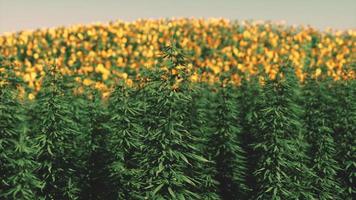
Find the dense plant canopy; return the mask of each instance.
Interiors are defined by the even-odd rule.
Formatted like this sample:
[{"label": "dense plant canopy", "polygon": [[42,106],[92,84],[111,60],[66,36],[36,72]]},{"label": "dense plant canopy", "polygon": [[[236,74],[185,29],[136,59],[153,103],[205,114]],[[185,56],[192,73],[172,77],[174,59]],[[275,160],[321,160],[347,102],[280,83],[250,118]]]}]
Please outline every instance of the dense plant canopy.
[{"label": "dense plant canopy", "polygon": [[[211,21],[194,20],[190,22],[184,19],[172,21],[139,21],[131,23],[118,22],[107,25],[82,26],[25,32],[0,37],[0,199],[51,200],[79,199],[138,200],[188,199],[227,200],[344,199],[351,200],[355,194],[355,136],[356,104],[355,69],[350,57],[354,32],[326,34],[310,28],[295,29],[269,24],[259,25],[253,24],[241,25],[223,20]],[[155,31],[147,37],[146,31]],[[169,41],[166,35],[173,35]]]}]

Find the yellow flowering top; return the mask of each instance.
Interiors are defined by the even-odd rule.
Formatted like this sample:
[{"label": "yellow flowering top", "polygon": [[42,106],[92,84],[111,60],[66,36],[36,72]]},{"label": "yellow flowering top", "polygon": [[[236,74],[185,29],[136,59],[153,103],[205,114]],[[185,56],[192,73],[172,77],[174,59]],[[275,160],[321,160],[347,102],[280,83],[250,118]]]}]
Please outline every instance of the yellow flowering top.
[{"label": "yellow flowering top", "polygon": [[230,21],[226,19],[208,19],[183,18],[179,19],[138,20],[133,22],[115,21],[108,23],[101,23],[44,29],[5,34],[0,36],[0,55],[4,57],[13,57],[15,60],[13,64],[17,75],[22,76],[24,81],[35,91],[39,91],[42,78],[45,74],[43,68],[49,65],[57,65],[62,73],[70,75],[77,74],[84,75],[84,78],[77,79],[85,85],[92,85],[97,88],[105,90],[119,79],[124,79],[130,85],[142,67],[149,68],[155,66],[162,47],[168,44],[172,37],[187,54],[193,70],[191,80],[213,82],[217,80],[217,76],[223,72],[230,71],[232,81],[239,83],[241,73],[256,74],[262,71],[268,73],[272,79],[278,71],[281,61],[287,59],[291,62],[296,71],[298,77],[303,80],[308,72],[315,76],[325,75],[337,79],[355,79],[356,37],[356,30],[336,31],[320,31],[312,27],[303,26],[295,27],[268,22],[263,23]]}]

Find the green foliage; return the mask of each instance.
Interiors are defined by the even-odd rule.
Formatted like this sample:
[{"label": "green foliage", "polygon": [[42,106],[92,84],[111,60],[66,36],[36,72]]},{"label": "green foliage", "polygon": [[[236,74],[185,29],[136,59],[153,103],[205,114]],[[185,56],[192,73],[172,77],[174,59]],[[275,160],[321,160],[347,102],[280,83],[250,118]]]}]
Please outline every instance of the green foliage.
[{"label": "green foliage", "polygon": [[253,196],[254,194],[253,192],[257,190],[256,178],[253,174],[256,164],[257,166],[258,156],[257,152],[253,148],[253,144],[256,139],[253,133],[257,132],[258,128],[254,120],[259,105],[258,105],[257,101],[262,89],[256,77],[251,77],[248,81],[246,76],[242,78],[242,82],[237,91],[237,101],[236,103],[239,107],[240,113],[238,119],[239,123],[241,126],[241,145],[247,156],[247,162],[246,164],[247,168],[246,175],[246,179],[247,185],[250,190],[247,196]]},{"label": "green foliage", "polygon": [[110,99],[109,109],[111,113],[111,117],[109,126],[110,130],[109,142],[108,147],[114,159],[110,167],[112,176],[115,183],[116,192],[118,196],[117,199],[135,199],[139,195],[138,188],[140,187],[140,183],[138,180],[139,171],[137,166],[138,162],[135,158],[137,153],[142,145],[141,144],[139,138],[144,131],[143,127],[140,121],[140,115],[143,111],[140,104],[141,102],[136,100],[132,89],[123,84],[119,84],[111,96]]},{"label": "green foliage", "polygon": [[72,186],[78,194],[75,195],[85,200],[101,194],[95,192],[96,187],[93,186],[92,179],[98,175],[93,172],[99,172],[100,170],[93,167],[94,164],[97,160],[93,158],[93,154],[96,152],[97,148],[96,142],[101,139],[99,134],[103,124],[98,121],[98,117],[103,117],[102,120],[106,120],[104,116],[100,115],[102,110],[102,103],[100,95],[97,91],[75,82],[73,77],[64,76],[59,85],[62,89],[65,98],[64,103],[69,104],[67,108],[70,109],[68,117],[75,123],[74,128],[77,132],[73,134],[72,140],[73,150],[71,156],[77,159],[72,161],[73,165],[71,166],[73,171],[75,171],[75,178],[77,183],[71,181]]},{"label": "green foliage", "polygon": [[236,93],[237,88],[228,83],[228,79],[221,78],[223,79],[217,93],[211,109],[213,110],[211,119],[212,123],[212,134],[210,134],[209,145],[211,145],[211,149],[212,158],[216,164],[216,172],[215,176],[219,183],[219,192],[222,199],[241,199],[245,198],[248,190],[246,183],[246,174],[247,170],[245,153],[241,146],[241,128],[238,120],[240,115],[239,108],[236,103],[237,98]]},{"label": "green foliage", "polygon": [[328,87],[328,81],[313,80],[309,79],[304,87],[305,105],[306,112],[305,113],[305,124],[307,128],[307,137],[311,146],[309,154],[311,158],[311,163],[310,165],[317,176],[312,182],[315,195],[317,199],[340,199],[341,189],[337,177],[337,173],[340,168],[336,160],[336,148],[333,136],[332,122],[329,116],[331,116],[332,101],[329,88]]},{"label": "green foliage", "polygon": [[86,174],[87,176],[85,180],[87,184],[87,188],[83,193],[84,199],[115,199],[115,192],[113,187],[114,183],[110,176],[110,171],[109,166],[112,161],[112,156],[109,143],[110,142],[109,137],[110,130],[107,126],[110,116],[107,107],[107,102],[102,101],[100,93],[93,89],[88,88],[84,94],[82,101],[87,104],[85,108],[87,116],[86,122],[88,130],[88,146],[87,151]]},{"label": "green foliage", "polygon": [[196,140],[195,146],[198,152],[205,158],[210,162],[206,162],[196,163],[196,165],[192,166],[192,172],[191,176],[193,176],[199,179],[200,185],[199,189],[195,192],[201,194],[202,199],[212,200],[219,199],[218,190],[218,181],[214,178],[217,173],[215,163],[212,159],[212,156],[210,150],[209,145],[211,145],[209,138],[213,126],[212,115],[212,108],[210,103],[211,91],[212,88],[205,84],[201,83],[201,84],[191,87],[192,102],[189,107],[190,111],[190,122],[187,126]]},{"label": "green foliage", "polygon": [[356,125],[355,127],[356,121],[356,81],[352,80],[347,81],[338,81],[334,83],[332,88],[333,94],[333,99],[331,116],[335,141],[336,151],[336,158],[341,168],[338,175],[341,181],[342,191],[343,191],[342,198],[344,199],[351,200],[355,196],[356,190],[355,186],[356,170],[356,156],[354,152],[356,151]]},{"label": "green foliage", "polygon": [[318,199],[340,199],[341,190],[337,174],[340,168],[338,163],[336,160],[336,148],[333,136],[332,123],[330,116],[332,115],[332,101],[328,84],[328,81],[308,80],[305,86],[304,93],[305,91],[305,105],[306,111],[305,115],[306,125],[308,132],[307,136],[311,145],[310,153],[309,154],[312,159],[311,166],[318,177],[313,180],[314,193]]},{"label": "green foliage", "polygon": [[28,132],[26,124],[27,120],[24,114],[24,106],[20,104],[16,90],[17,81],[10,69],[6,68],[6,77],[0,70],[0,80],[4,80],[7,82],[3,85],[0,85],[0,161],[0,199],[21,199],[26,200],[39,199],[37,192],[43,187],[43,183],[36,176],[35,171],[39,164],[36,162],[35,157],[38,149],[33,139],[28,136]]},{"label": "green foliage", "polygon": [[255,113],[256,132],[254,132],[256,140],[253,146],[259,156],[255,174],[257,181],[256,199],[272,199],[276,200],[289,199],[313,199],[311,193],[308,189],[309,185],[305,181],[309,179],[312,174],[306,166],[304,162],[307,158],[305,152],[306,145],[302,136],[303,130],[303,126],[301,118],[302,111],[301,107],[297,104],[298,100],[296,98],[299,94],[299,90],[295,76],[293,72],[284,69],[282,71],[284,78],[283,80],[280,73],[274,80],[267,79],[260,96],[258,96],[258,109]]},{"label": "green foliage", "polygon": [[80,190],[80,181],[77,175],[78,164],[82,159],[80,155],[82,142],[79,127],[75,121],[73,116],[72,99],[68,96],[68,92],[65,90],[66,86],[63,77],[60,77],[54,66],[47,71],[47,75],[43,82],[44,89],[38,95],[33,110],[35,113],[36,118],[33,120],[35,124],[32,131],[38,141],[40,147],[37,158],[41,165],[37,173],[45,184],[41,194],[48,199],[78,199]]},{"label": "green foliage", "polygon": [[[74,77],[60,76],[55,67],[46,70],[41,89],[34,100],[28,101],[17,89],[24,86],[9,67],[0,67],[0,199],[10,199],[105,199],[109,200],[120,199],[136,200],[145,199],[204,199],[208,200],[229,199],[271,199],[275,200],[294,199],[342,199],[351,200],[355,194],[355,123],[356,118],[355,95],[355,81],[306,80],[302,88],[297,80],[291,66],[282,66],[275,79],[265,77],[264,84],[254,75],[241,77],[241,85],[232,85],[229,80],[232,74],[237,75],[237,69],[221,73],[220,83],[190,82],[191,73],[200,73],[201,77],[211,69],[207,66],[194,72],[185,63],[185,54],[174,45],[162,48],[163,53],[154,69],[140,71],[136,84],[127,85],[120,79],[108,98],[103,98],[97,90],[76,82]],[[4,58],[0,56],[1,66],[7,66]]]},{"label": "green foliage", "polygon": [[194,170],[194,166],[203,165],[209,161],[204,157],[196,146],[199,142],[192,132],[187,128],[190,123],[190,106],[192,102],[192,96],[188,86],[187,74],[185,71],[183,56],[174,46],[165,48],[163,56],[164,60],[163,66],[166,66],[168,70],[159,69],[150,75],[150,80],[142,90],[142,94],[145,100],[145,119],[143,119],[145,130],[142,136],[142,141],[143,145],[139,164],[141,172],[141,180],[145,197],[149,199],[200,199],[203,197],[199,193],[200,182],[198,172]]}]

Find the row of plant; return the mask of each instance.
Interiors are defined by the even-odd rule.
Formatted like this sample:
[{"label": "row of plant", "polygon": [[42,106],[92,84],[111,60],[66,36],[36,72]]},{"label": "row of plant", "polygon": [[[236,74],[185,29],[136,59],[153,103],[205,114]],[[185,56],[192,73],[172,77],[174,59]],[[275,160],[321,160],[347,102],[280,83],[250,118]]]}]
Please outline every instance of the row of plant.
[{"label": "row of plant", "polygon": [[326,79],[309,79],[301,85],[288,61],[282,64],[276,79],[265,78],[262,83],[258,77],[252,76],[242,80],[240,87],[231,83],[231,73],[222,73],[218,82],[213,84],[189,82],[191,74],[187,68],[183,54],[173,46],[165,49],[156,69],[141,71],[139,83],[129,87],[123,82],[118,83],[108,99],[103,100],[98,91],[88,88],[78,93],[77,88],[82,87],[73,77],[62,76],[56,67],[48,68],[41,89],[33,101],[18,98],[18,86],[24,83],[13,74],[11,66],[0,69],[0,95],[0,199],[39,199],[178,199],[257,199],[261,200],[310,199],[326,200],[345,199],[351,200],[355,193],[355,157],[356,85],[354,80],[330,81]]}]

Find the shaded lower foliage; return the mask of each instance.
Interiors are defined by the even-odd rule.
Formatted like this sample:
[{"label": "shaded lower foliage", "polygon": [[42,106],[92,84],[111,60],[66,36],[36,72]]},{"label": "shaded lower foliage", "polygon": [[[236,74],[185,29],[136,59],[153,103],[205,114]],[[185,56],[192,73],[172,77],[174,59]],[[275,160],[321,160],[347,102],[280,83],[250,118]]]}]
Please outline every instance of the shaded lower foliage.
[{"label": "shaded lower foliage", "polygon": [[356,125],[356,82],[350,80],[348,81],[338,81],[333,84],[332,92],[333,98],[332,108],[331,112],[332,126],[334,134],[334,138],[336,149],[336,159],[338,162],[341,169],[339,171],[338,176],[341,182],[342,195],[341,195],[343,199],[351,200],[356,194],[355,182],[356,178],[356,157],[355,153],[356,143]]},{"label": "shaded lower foliage", "polygon": [[239,124],[239,109],[236,104],[235,87],[229,84],[227,80],[223,80],[219,89],[214,99],[212,117],[210,118],[212,125],[212,132],[209,137],[210,151],[213,161],[215,162],[216,170],[215,178],[219,183],[219,193],[222,199],[246,199],[246,197],[248,190],[246,183],[246,174],[247,170],[246,159],[246,155],[241,146],[241,128]]}]

